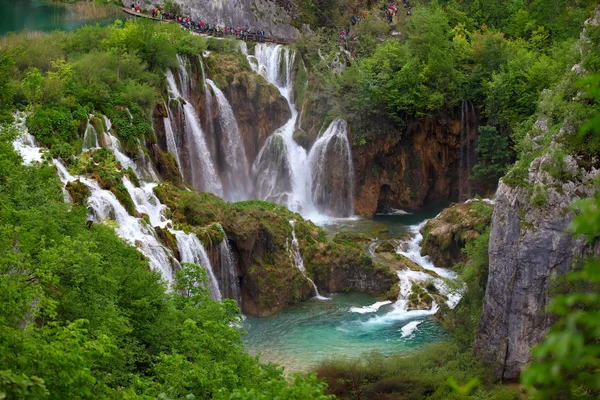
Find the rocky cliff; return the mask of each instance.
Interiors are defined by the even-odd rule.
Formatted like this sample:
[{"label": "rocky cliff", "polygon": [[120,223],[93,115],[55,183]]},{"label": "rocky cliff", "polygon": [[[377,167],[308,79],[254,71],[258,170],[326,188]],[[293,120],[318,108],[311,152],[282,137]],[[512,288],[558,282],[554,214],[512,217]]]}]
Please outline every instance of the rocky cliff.
[{"label": "rocky cliff", "polygon": [[[454,117],[422,118],[409,123],[404,131],[386,138],[375,139],[363,146],[353,147],[353,157],[355,173],[354,208],[358,215],[373,215],[377,209],[388,207],[401,208],[416,208],[426,203],[455,200],[464,200],[470,196],[468,165],[474,165],[477,130],[475,122],[463,127],[460,115]],[[473,112],[469,110],[471,121],[477,119]],[[465,154],[461,163],[461,154]]]},{"label": "rocky cliff", "polygon": [[[203,21],[212,25],[237,27],[256,30],[264,30],[267,36],[290,40],[295,39],[300,32],[290,24],[294,11],[293,3],[289,2],[265,0],[175,0],[171,2],[179,5],[182,13],[189,16],[196,21]],[[164,6],[165,0],[122,0],[123,6],[129,6],[133,3],[147,9],[152,9],[157,5]]]},{"label": "rocky cliff", "polygon": [[386,267],[377,265],[359,249],[328,242],[323,230],[284,207],[271,203],[256,201],[228,203],[211,194],[180,189],[169,183],[165,183],[154,189],[158,198],[173,211],[171,217],[177,227],[187,232],[194,232],[207,248],[217,276],[227,275],[225,271],[219,270],[219,257],[216,253],[216,246],[226,237],[237,262],[235,273],[240,285],[242,312],[247,315],[267,315],[314,296],[313,286],[298,268],[292,249],[292,228],[299,244],[299,251],[306,265],[306,274],[314,280],[321,292],[355,291],[379,295],[388,292],[397,281],[396,276]]},{"label": "rocky cliff", "polygon": [[[590,248],[582,238],[572,237],[567,231],[574,215],[570,207],[575,200],[592,196],[599,189],[597,160],[587,157],[588,144],[573,146],[579,136],[577,130],[581,122],[573,112],[567,112],[563,120],[552,120],[551,98],[563,98],[562,109],[577,110],[589,103],[581,92],[573,98],[571,89],[579,90],[575,83],[584,69],[577,65],[554,92],[546,92],[541,107],[541,115],[533,128],[524,139],[523,148],[528,150],[522,154],[517,164],[504,178],[498,189],[489,242],[489,272],[482,316],[476,338],[474,352],[485,362],[492,365],[497,379],[515,380],[531,358],[530,348],[542,340],[554,320],[544,311],[562,275],[577,267],[583,256],[592,253],[599,254],[598,248]],[[599,47],[597,43],[590,43],[583,32],[581,44],[583,66],[588,45]],[[597,26],[600,21],[600,7],[597,7],[595,19],[588,21]]]},{"label": "rocky cliff", "polygon": [[465,256],[462,252],[466,244],[471,242],[479,236],[490,225],[493,208],[492,203],[482,200],[476,200],[454,205],[445,209],[435,218],[428,221],[420,231],[423,236],[421,254],[429,256],[436,267],[451,268],[457,263],[465,260]]}]

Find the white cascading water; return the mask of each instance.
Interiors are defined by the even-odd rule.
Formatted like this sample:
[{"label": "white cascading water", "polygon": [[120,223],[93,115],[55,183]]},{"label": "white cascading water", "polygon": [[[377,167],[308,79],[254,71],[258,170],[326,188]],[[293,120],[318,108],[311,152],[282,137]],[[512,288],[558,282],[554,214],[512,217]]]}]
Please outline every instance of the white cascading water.
[{"label": "white cascading water", "polygon": [[304,261],[300,249],[298,241],[295,234],[295,220],[288,221],[292,227],[292,240],[290,248],[290,253],[292,258],[295,265],[301,272],[306,279],[312,283],[315,293],[315,298],[322,300],[330,300],[328,297],[321,296],[316,285],[313,280],[306,275],[306,271],[304,265]]},{"label": "white cascading water", "polygon": [[[199,191],[211,192],[218,196],[223,197],[223,189],[222,184],[216,170],[212,156],[208,148],[204,133],[201,128],[199,119],[194,108],[187,98],[183,97],[179,91],[173,75],[171,71],[167,69],[166,74],[168,87],[173,99],[182,99],[186,102],[182,106],[185,118],[185,133],[188,139],[188,143],[192,143],[192,147],[189,152],[190,156],[192,184]],[[180,69],[180,73],[188,74],[186,68]],[[184,77],[181,82],[188,82],[190,77]]]},{"label": "white cascading water", "polygon": [[[173,252],[161,243],[153,227],[167,227],[171,222],[162,214],[166,208],[153,193],[155,182],[141,181],[139,188],[135,187],[127,177],[123,177],[123,183],[135,204],[136,212],[148,215],[150,223],[143,219],[132,216],[125,209],[112,192],[102,189],[96,181],[88,178],[72,176],[61,161],[54,159],[53,163],[57,169],[58,175],[63,185],[62,189],[65,194],[65,201],[70,201],[70,197],[65,188],[66,184],[78,180],[91,191],[87,201],[89,211],[88,218],[95,223],[101,223],[108,220],[115,221],[117,225],[116,233],[128,243],[137,247],[139,251],[147,257],[151,269],[159,271],[170,287],[173,282],[173,268],[179,268],[179,263],[173,256]],[[20,134],[13,144],[15,148],[22,156],[26,164],[42,160],[40,148],[36,146],[34,138],[28,133],[24,124],[26,115],[17,114],[15,118]],[[183,235],[187,237],[182,240],[187,243],[179,248],[186,256],[190,255],[206,254],[201,242],[193,235],[189,236],[181,231],[170,230],[178,239]],[[132,166],[135,173],[138,166],[121,151],[119,140],[107,132],[109,148],[123,166]],[[221,297],[208,257],[195,257],[207,271],[209,278],[209,287],[213,298],[220,299]],[[156,177],[148,173],[144,176],[137,177],[152,180]],[[107,130],[111,130],[111,122],[104,116]]]},{"label": "white cascading water", "polygon": [[[118,226],[116,230],[117,234],[129,243],[136,246],[148,259],[151,269],[160,271],[163,278],[171,285],[173,281],[172,266],[171,267],[172,252],[161,244],[152,226],[142,219],[130,216],[112,192],[102,189],[96,181],[82,177],[77,178],[91,191],[88,200],[89,213],[88,217],[97,224],[107,220],[114,220]],[[76,180],[59,160],[53,160],[63,185]]]},{"label": "white cascading water", "polygon": [[353,215],[353,178],[354,174],[351,149],[347,134],[347,122],[341,119],[337,119],[332,122],[327,129],[317,140],[312,147],[308,156],[312,177],[312,201],[316,208],[321,212],[334,217],[348,217]]},{"label": "white cascading water", "polygon": [[167,151],[174,155],[181,175],[183,176],[183,171],[177,143],[174,133],[172,123],[171,112],[168,106],[164,105],[167,111],[167,117],[162,118],[164,123],[166,139]]},{"label": "white cascading water", "polygon": [[13,146],[22,159],[25,165],[30,165],[36,162],[42,162],[42,154],[43,148],[37,147],[34,136],[29,133],[25,124],[27,116],[25,112],[16,112],[13,116],[15,121],[14,125],[18,133],[17,136],[13,142]]},{"label": "white cascading water", "polygon": [[[456,279],[456,273],[447,269],[435,267],[429,257],[420,255],[422,236],[419,230],[426,224],[427,220],[419,224],[409,228],[413,234],[412,238],[405,244],[406,248],[399,247],[396,252],[403,255],[425,269],[436,273],[441,279],[424,272],[407,269],[397,272],[400,290],[397,301],[393,303],[390,311],[385,314],[371,318],[364,324],[371,325],[390,324],[396,321],[400,321],[422,316],[435,314],[439,308],[434,300],[431,310],[408,310],[409,298],[412,291],[412,284],[416,283],[422,286],[432,282],[440,294],[446,297],[446,304],[451,310],[457,305],[463,294],[464,289],[456,289],[448,285],[447,280]],[[371,306],[350,309],[351,312],[369,313],[377,311],[383,304],[376,303]],[[409,336],[417,327],[421,321],[414,321],[406,325],[406,329],[402,329],[402,337]],[[370,245],[369,250],[370,255],[374,258],[374,253]]]},{"label": "white cascading water", "polygon": [[83,140],[82,149],[84,151],[88,151],[100,148],[97,131],[91,123],[91,118],[88,120]]},{"label": "white cascading water", "polygon": [[427,219],[419,224],[410,227],[410,232],[412,233],[412,237],[406,244],[405,250],[401,245],[397,250],[397,253],[405,256],[425,269],[433,271],[443,278],[455,279],[457,276],[453,271],[437,267],[431,261],[428,256],[421,256],[421,244],[423,237],[420,231],[428,221]]},{"label": "white cascading water", "polygon": [[134,203],[136,211],[142,214],[148,215],[151,225],[157,227],[165,228],[171,221],[166,218],[163,213],[167,207],[161,203],[153,192],[153,188],[157,186],[157,184],[153,182],[148,182],[140,181],[140,187],[135,187],[131,181],[126,177],[123,178],[123,183]]},{"label": "white cascading water", "polygon": [[[287,100],[291,113],[291,117],[286,124],[269,137],[259,154],[253,166],[253,172],[256,182],[254,196],[260,199],[273,201],[286,205],[289,209],[315,221],[321,220],[324,216],[347,217],[353,215],[352,198],[352,185],[353,173],[350,146],[347,137],[347,126],[344,120],[335,120],[322,137],[314,145],[311,155],[293,139],[298,117],[298,113],[293,100],[295,52],[283,46],[258,43],[255,47],[253,56],[247,55],[247,48],[240,46],[241,54],[246,54],[252,68],[279,89],[282,96]],[[334,154],[344,165],[337,164],[334,168],[327,168],[322,162],[327,155]],[[332,194],[327,182],[340,180],[341,175],[343,183]]]},{"label": "white cascading water", "polygon": [[210,79],[206,79],[206,83],[210,86],[217,100],[217,104],[219,111],[219,121],[221,129],[221,135],[219,139],[220,148],[222,152],[222,165],[226,179],[224,192],[227,200],[234,201],[246,200],[250,197],[252,190],[252,184],[249,172],[249,168],[244,146],[236,119],[231,106],[223,93]]},{"label": "white cascading water", "polygon": [[[253,168],[257,184],[256,196],[261,199],[282,199],[290,210],[300,213],[308,217],[317,213],[312,202],[312,179],[306,150],[295,142],[293,138],[298,114],[292,98],[293,90],[293,70],[295,55],[293,51],[280,45],[270,45],[258,43],[255,47],[255,59],[257,63],[249,62],[255,71],[263,75],[265,79],[276,86],[283,97],[287,100],[291,113],[291,117],[285,125],[277,130],[266,142],[257,159]],[[291,189],[289,193],[276,193],[276,191],[286,187],[279,182],[283,179],[290,179]],[[280,165],[284,159],[287,164],[287,168]],[[289,176],[282,176],[281,170],[287,172]],[[273,157],[277,152],[281,155]]]},{"label": "white cascading water", "polygon": [[241,300],[240,285],[237,272],[237,263],[234,255],[229,243],[227,236],[225,235],[219,246],[220,266],[220,277],[219,281],[222,288],[221,292],[226,293],[237,302],[238,306],[241,307]]},{"label": "white cascading water", "polygon": [[188,234],[182,231],[174,231],[176,237],[182,263],[183,262],[193,263],[205,267],[207,274],[209,290],[210,290],[211,296],[214,300],[221,300],[222,297],[218,282],[213,271],[209,258],[204,248],[196,235],[192,233]]},{"label": "white cascading water", "polygon": [[180,82],[181,94],[183,95],[179,96],[186,100],[190,98],[191,80],[189,74],[189,66],[190,68],[189,62],[187,58],[177,53],[178,69],[178,74]]}]

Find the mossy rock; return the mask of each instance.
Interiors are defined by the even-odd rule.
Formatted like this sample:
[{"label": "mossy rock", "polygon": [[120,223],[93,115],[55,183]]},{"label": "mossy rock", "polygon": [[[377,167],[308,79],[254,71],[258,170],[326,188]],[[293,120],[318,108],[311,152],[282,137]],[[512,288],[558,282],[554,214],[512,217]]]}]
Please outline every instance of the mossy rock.
[{"label": "mossy rock", "polygon": [[462,250],[466,244],[474,240],[490,226],[494,206],[484,201],[477,200],[466,203],[455,204],[443,210],[439,216],[427,222],[420,232],[423,236],[421,254],[430,256],[436,266],[444,268],[452,268],[456,263],[466,260]]},{"label": "mossy rock", "polygon": [[299,145],[308,151],[309,150],[311,145],[309,136],[304,131],[300,130],[296,130],[293,135],[293,140]]},{"label": "mossy rock", "polygon": [[152,145],[151,149],[152,157],[159,173],[163,179],[173,182],[179,186],[183,186],[183,182],[180,170],[175,157],[172,153],[163,151],[156,145]]},{"label": "mossy rock", "polygon": [[72,200],[74,205],[79,206],[85,206],[88,198],[91,193],[88,187],[80,181],[78,180],[76,181],[71,181],[66,184],[66,189],[70,196]]},{"label": "mossy rock", "polygon": [[158,227],[154,227],[154,228],[159,238],[164,245],[172,251],[175,258],[177,259],[181,259],[177,242],[175,235],[165,228]]},{"label": "mossy rock", "polygon": [[422,267],[402,254],[396,254],[395,257],[399,263],[397,269],[401,270],[404,269],[409,269],[414,271],[421,272],[428,274],[435,278],[444,279],[434,271],[428,270]]},{"label": "mossy rock", "polygon": [[223,241],[225,236],[225,232],[220,224],[215,222],[203,227],[194,227],[193,231],[205,247],[210,248]]},{"label": "mossy rock", "polygon": [[132,216],[136,216],[135,208],[135,204],[125,186],[121,183],[109,189],[125,209],[128,213],[128,214]]},{"label": "mossy rock", "polygon": [[371,242],[371,239],[367,236],[361,233],[345,232],[339,232],[334,236],[333,242],[346,246],[358,248],[362,245],[365,245]]},{"label": "mossy rock", "polygon": [[419,284],[413,283],[411,287],[411,293],[409,296],[408,310],[420,310],[431,309],[433,304],[434,299],[430,296],[428,292],[422,288]]},{"label": "mossy rock", "polygon": [[396,248],[391,241],[384,241],[377,245],[377,246],[375,250],[376,253],[394,253],[396,252]]}]

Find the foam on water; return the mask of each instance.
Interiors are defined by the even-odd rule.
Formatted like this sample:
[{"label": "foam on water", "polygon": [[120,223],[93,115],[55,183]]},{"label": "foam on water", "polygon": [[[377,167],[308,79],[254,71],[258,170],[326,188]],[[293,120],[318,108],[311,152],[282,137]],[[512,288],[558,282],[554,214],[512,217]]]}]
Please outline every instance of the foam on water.
[{"label": "foam on water", "polygon": [[415,320],[417,321],[412,321],[407,324],[403,327],[401,329],[402,337],[406,337],[410,335],[417,330],[418,325],[422,323],[424,321],[422,320]]},{"label": "foam on water", "polygon": [[27,115],[22,112],[18,112],[13,115],[15,123],[14,124],[19,134],[13,142],[13,146],[17,152],[22,158],[25,165],[30,165],[36,162],[42,162],[42,153],[44,149],[37,146],[35,139],[29,132],[25,124]]},{"label": "foam on water", "polygon": [[455,279],[457,276],[455,272],[443,268],[439,268],[435,266],[428,256],[421,256],[421,244],[423,237],[420,231],[427,222],[427,219],[419,224],[411,226],[409,230],[413,234],[412,238],[408,241],[406,250],[403,250],[401,245],[397,250],[397,253],[405,256],[425,269],[430,270],[445,278]]},{"label": "foam on water", "polygon": [[362,314],[371,313],[377,312],[381,307],[392,303],[392,302],[388,300],[386,301],[377,302],[371,305],[360,307],[352,307],[350,308],[350,312],[358,313]]}]

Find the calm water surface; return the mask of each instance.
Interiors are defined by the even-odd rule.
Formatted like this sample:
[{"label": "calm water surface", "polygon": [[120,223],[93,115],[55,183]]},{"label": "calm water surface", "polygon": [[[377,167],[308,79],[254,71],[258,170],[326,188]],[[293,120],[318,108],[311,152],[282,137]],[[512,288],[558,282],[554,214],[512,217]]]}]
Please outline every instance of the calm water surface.
[{"label": "calm water surface", "polygon": [[0,0],[0,36],[7,33],[20,31],[25,29],[33,31],[71,30],[88,23],[96,23],[107,24],[113,21],[117,18],[124,18],[125,14],[117,9],[112,17],[86,19],[80,15],[76,14],[72,6],[61,3],[57,3],[44,0]]}]

